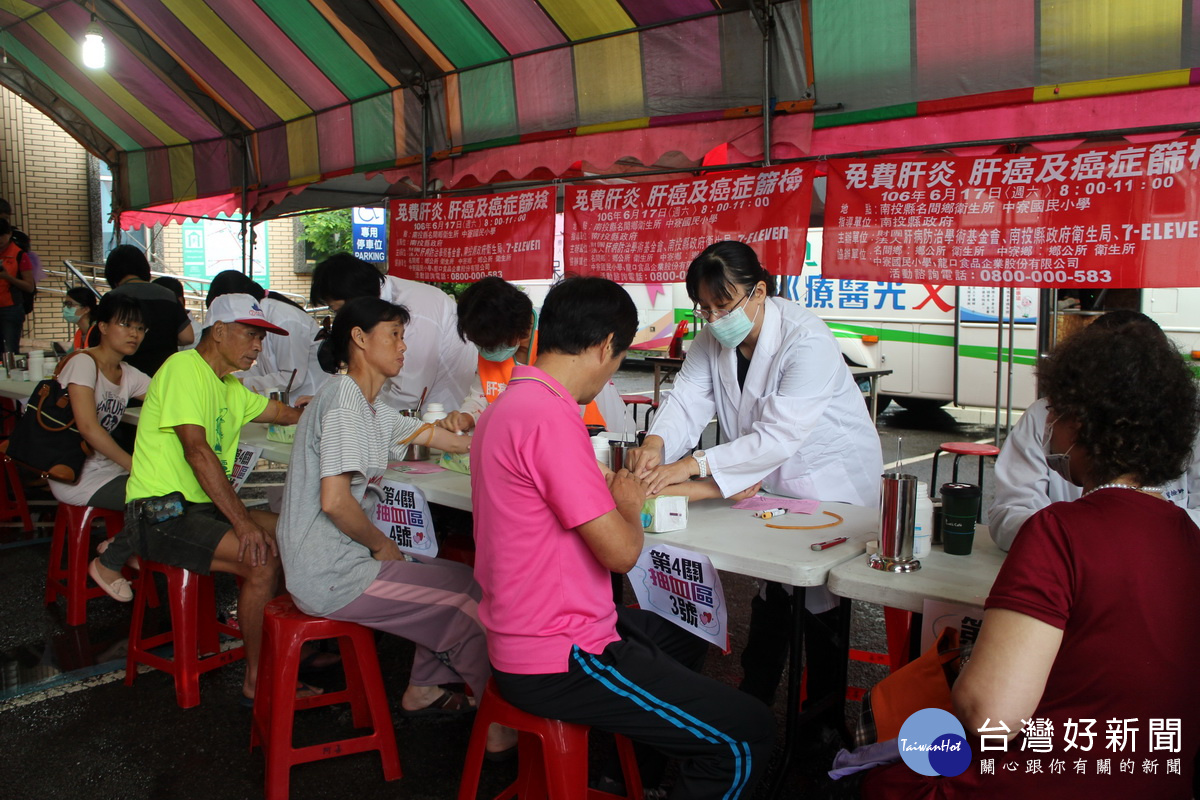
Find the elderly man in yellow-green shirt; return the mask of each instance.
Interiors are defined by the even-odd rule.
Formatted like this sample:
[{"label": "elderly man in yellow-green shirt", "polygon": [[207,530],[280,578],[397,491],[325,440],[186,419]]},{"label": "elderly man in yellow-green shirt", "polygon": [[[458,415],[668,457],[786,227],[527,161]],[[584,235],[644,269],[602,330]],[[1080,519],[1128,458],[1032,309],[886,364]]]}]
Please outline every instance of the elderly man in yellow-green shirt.
[{"label": "elderly man in yellow-green shirt", "polygon": [[249,391],[231,374],[253,365],[266,335],[288,335],[286,331],[268,322],[252,296],[234,293],[217,299],[209,309],[199,346],[169,357],[151,382],[140,417],[127,491],[126,529],[89,568],[91,575],[115,600],[128,601],[133,595],[118,571],[133,550],[151,560],[205,574],[214,571],[231,573],[243,578],[238,604],[238,618],[244,641],[247,668],[243,687],[244,705],[253,705],[265,605],[277,592],[281,570],[275,540],[276,514],[246,509],[229,482],[242,426],[249,422],[297,423],[301,411]]}]

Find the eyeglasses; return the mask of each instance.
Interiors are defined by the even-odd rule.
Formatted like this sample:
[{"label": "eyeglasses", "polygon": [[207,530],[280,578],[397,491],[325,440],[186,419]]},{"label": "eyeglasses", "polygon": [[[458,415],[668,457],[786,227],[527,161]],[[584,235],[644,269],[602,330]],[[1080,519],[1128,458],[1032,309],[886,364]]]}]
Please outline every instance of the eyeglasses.
[{"label": "eyeglasses", "polygon": [[695,314],[707,322],[715,321],[723,318],[734,312],[740,306],[750,297],[750,294],[744,294],[740,300],[728,309],[714,309],[710,310],[702,309],[697,305],[694,309]]},{"label": "eyeglasses", "polygon": [[135,331],[133,332],[144,334],[148,332],[148,328],[143,325],[138,323],[122,322],[115,323],[118,328]]}]

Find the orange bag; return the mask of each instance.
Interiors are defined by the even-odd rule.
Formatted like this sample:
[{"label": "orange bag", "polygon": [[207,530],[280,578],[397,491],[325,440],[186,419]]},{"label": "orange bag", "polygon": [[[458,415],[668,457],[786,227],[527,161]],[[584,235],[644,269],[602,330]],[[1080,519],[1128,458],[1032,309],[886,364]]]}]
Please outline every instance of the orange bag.
[{"label": "orange bag", "polygon": [[960,668],[959,631],[951,626],[943,629],[934,645],[919,657],[885,678],[869,690],[863,700],[863,711],[856,730],[856,745],[861,745],[896,738],[905,720],[912,714],[924,708],[940,708],[952,713],[951,688]]}]

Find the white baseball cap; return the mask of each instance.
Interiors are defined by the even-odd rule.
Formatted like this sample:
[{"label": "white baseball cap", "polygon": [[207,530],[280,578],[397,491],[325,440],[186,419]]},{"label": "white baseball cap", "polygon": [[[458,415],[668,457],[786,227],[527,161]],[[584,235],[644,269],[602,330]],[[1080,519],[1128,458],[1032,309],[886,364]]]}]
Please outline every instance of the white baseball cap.
[{"label": "white baseball cap", "polygon": [[204,324],[205,329],[217,322],[231,323],[235,322],[261,328],[269,332],[286,336],[290,335],[288,331],[267,321],[264,313],[255,298],[248,294],[231,293],[220,296],[214,299],[207,312]]}]

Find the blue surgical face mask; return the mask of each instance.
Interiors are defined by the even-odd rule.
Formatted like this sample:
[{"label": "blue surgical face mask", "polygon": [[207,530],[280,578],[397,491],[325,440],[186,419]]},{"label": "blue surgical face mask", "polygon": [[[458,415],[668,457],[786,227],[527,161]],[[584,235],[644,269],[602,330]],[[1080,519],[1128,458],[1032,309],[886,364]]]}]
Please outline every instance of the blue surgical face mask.
[{"label": "blue surgical face mask", "polygon": [[82,309],[77,307],[67,306],[62,306],[62,318],[69,323],[76,323],[82,317]]},{"label": "blue surgical face mask", "polygon": [[514,345],[496,348],[483,348],[477,346],[480,356],[487,361],[496,362],[503,362],[513,358],[519,347],[519,343]]},{"label": "blue surgical face mask", "polygon": [[[731,349],[740,345],[746,338],[753,328],[754,321],[746,315],[744,308],[740,307],[731,313],[708,324],[718,342],[724,347]],[[761,306],[756,310],[755,317],[756,319]]]}]

